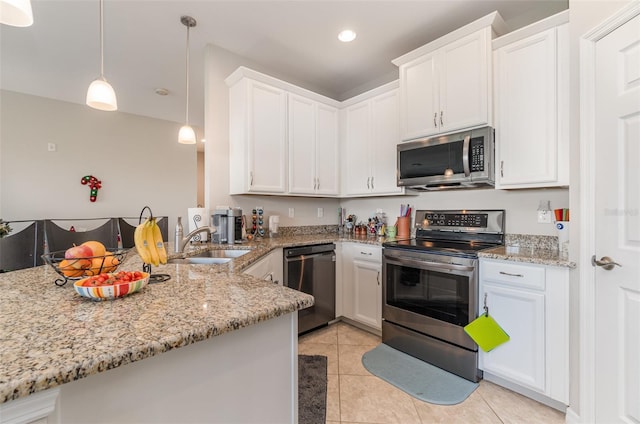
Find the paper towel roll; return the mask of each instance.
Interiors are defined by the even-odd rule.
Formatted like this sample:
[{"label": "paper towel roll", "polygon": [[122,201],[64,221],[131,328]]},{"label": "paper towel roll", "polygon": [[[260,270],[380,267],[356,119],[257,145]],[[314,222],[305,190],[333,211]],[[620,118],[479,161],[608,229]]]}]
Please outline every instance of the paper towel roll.
[{"label": "paper towel roll", "polygon": [[[209,213],[207,209],[203,208],[188,208],[188,230],[189,232],[193,231],[198,228],[205,226],[209,226]],[[202,233],[197,233],[191,240],[194,242],[202,241],[206,242],[207,240],[206,234]]]}]

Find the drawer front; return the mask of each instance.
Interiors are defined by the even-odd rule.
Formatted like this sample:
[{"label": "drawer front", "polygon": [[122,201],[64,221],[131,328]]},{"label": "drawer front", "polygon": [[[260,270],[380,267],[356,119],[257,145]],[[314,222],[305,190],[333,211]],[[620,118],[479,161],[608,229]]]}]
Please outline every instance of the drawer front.
[{"label": "drawer front", "polygon": [[541,266],[527,265],[505,261],[498,261],[480,260],[480,274],[483,281],[491,281],[516,287],[527,288],[538,290],[545,290],[545,268]]},{"label": "drawer front", "polygon": [[357,243],[352,244],[353,260],[359,260],[370,261],[374,262],[381,263],[382,257],[382,251],[381,247],[377,246],[373,246]]}]

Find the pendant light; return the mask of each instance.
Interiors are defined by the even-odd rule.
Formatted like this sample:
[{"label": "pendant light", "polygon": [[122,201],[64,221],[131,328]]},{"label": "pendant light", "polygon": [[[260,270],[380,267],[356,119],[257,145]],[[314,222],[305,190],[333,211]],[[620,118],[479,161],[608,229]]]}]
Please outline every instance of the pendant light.
[{"label": "pendant light", "polygon": [[196,144],[196,138],[194,130],[189,124],[189,38],[190,28],[195,27],[196,25],[196,20],[189,16],[181,16],[180,22],[187,27],[186,50],[186,108],[185,125],[181,127],[179,131],[178,142],[182,144]]},{"label": "pendant light", "polygon": [[98,78],[91,83],[88,89],[86,99],[86,104],[91,107],[99,110],[108,111],[113,111],[117,110],[117,101],[115,93],[111,85],[106,80],[104,76],[104,58],[103,25],[103,0],[100,0],[100,56],[101,60],[100,75]]},{"label": "pendant light", "polygon": [[33,15],[30,0],[0,0],[0,23],[17,27],[27,27],[33,25]]}]

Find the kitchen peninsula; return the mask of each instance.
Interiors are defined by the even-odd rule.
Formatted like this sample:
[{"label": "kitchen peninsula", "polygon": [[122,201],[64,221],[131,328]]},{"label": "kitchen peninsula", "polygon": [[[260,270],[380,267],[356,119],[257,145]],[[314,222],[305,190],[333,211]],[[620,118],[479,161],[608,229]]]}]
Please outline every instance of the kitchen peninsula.
[{"label": "kitchen peninsula", "polygon": [[[312,296],[242,274],[242,269],[265,253],[265,249],[254,246],[252,252],[228,264],[211,266],[170,264],[154,268],[152,272],[170,274],[170,281],[148,285],[143,291],[112,301],[94,302],[79,296],[70,282],[61,288],[53,284],[58,275],[47,265],[0,275],[0,422],[121,422],[297,422],[297,310],[313,305]],[[120,270],[142,269],[139,257],[132,250]]]}]

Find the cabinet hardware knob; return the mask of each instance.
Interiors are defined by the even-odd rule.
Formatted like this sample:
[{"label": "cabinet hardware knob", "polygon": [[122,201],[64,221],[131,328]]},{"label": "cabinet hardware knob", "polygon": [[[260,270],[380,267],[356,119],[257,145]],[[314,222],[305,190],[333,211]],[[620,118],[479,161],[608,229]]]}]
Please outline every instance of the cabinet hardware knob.
[{"label": "cabinet hardware knob", "polygon": [[616,265],[617,266],[621,267],[623,266],[616,262],[611,258],[607,256],[603,256],[600,260],[597,260],[595,255],[593,255],[591,259],[591,262],[593,266],[598,266],[608,271],[614,269]]},{"label": "cabinet hardware knob", "polygon": [[508,276],[519,277],[521,278],[525,276],[521,274],[516,274],[500,271],[499,274]]}]

